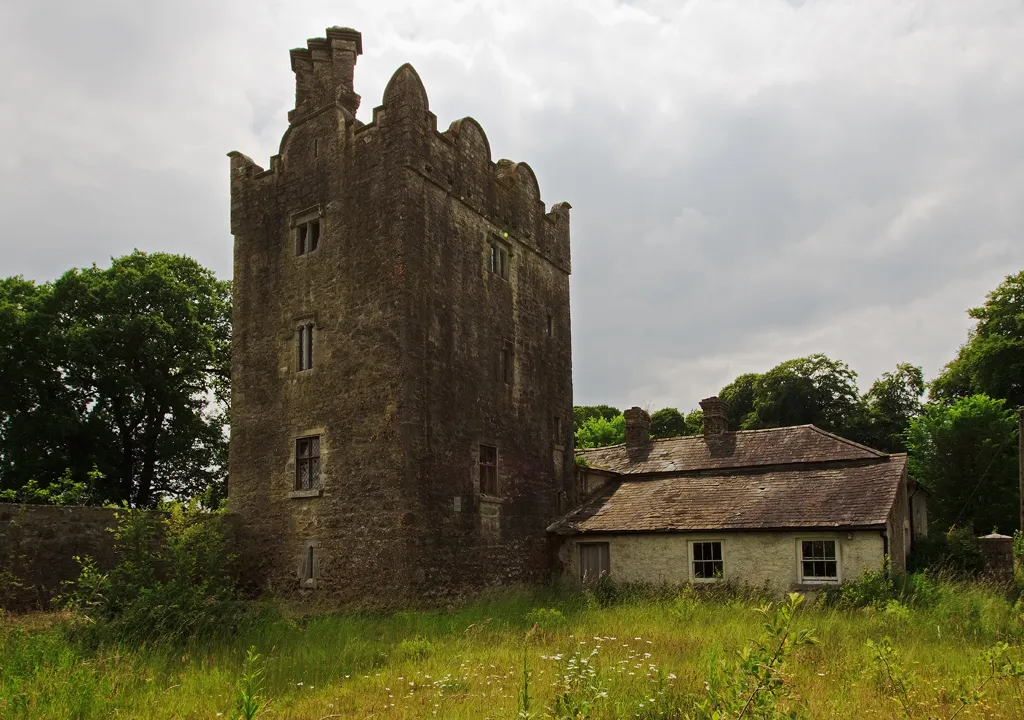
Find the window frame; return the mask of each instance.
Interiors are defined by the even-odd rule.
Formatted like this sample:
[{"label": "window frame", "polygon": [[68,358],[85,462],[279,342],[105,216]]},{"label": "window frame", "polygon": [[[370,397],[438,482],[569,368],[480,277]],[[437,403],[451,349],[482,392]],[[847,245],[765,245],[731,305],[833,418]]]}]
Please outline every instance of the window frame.
[{"label": "window frame", "polygon": [[[842,573],[841,546],[840,539],[835,536],[804,536],[796,538],[797,576],[800,584],[813,585],[835,585],[842,583]],[[834,562],[836,569],[836,577],[809,575],[804,575],[804,562]],[[804,543],[816,543],[814,542],[832,543],[834,557],[830,559],[823,547],[823,558],[812,558],[808,560],[804,560]]]},{"label": "window frame", "polygon": [[487,261],[487,267],[489,274],[497,276],[506,281],[509,279],[509,272],[511,256],[511,248],[503,241],[494,237],[488,242]]},{"label": "window frame", "polygon": [[499,379],[506,385],[513,385],[515,380],[515,346],[513,341],[508,339],[503,339],[499,354]]},{"label": "window frame", "polygon": [[[499,461],[499,452],[497,446],[479,442],[477,460],[477,489],[480,495],[486,497],[500,497],[500,489],[498,473]],[[485,484],[485,471],[488,477]],[[487,462],[485,458],[492,461]]]},{"label": "window frame", "polygon": [[293,243],[293,252],[296,257],[303,257],[317,251],[324,236],[324,215],[319,204],[291,214],[289,226]]},{"label": "window frame", "polygon": [[[317,492],[322,490],[322,434],[300,436],[296,438],[294,448],[295,475],[292,489],[296,492]],[[307,487],[303,487],[301,478],[303,467],[307,467],[307,471],[309,475],[309,482]],[[302,453],[302,446],[303,442],[309,442],[309,453],[304,457]],[[312,453],[315,446],[315,454]]]},{"label": "window frame", "polygon": [[311,320],[298,324],[296,331],[296,362],[297,372],[305,372],[314,369],[313,341],[315,322]]},{"label": "window frame", "polygon": [[[726,543],[721,539],[697,539],[688,541],[688,576],[691,582],[698,583],[709,583],[724,582],[725,578],[726,554]],[[720,563],[722,571],[721,577],[698,577],[695,566],[697,562],[706,563]],[[719,545],[720,560],[706,559],[696,560],[696,554],[695,549],[697,545],[704,545],[706,544]]]},{"label": "window frame", "polygon": [[559,446],[563,445],[561,416],[556,414],[552,415],[552,443]]},{"label": "window frame", "polygon": [[315,217],[302,222],[296,223],[296,232],[295,236],[296,244],[296,255],[300,257],[314,252],[318,249],[320,240],[322,236],[322,229],[319,217]]}]

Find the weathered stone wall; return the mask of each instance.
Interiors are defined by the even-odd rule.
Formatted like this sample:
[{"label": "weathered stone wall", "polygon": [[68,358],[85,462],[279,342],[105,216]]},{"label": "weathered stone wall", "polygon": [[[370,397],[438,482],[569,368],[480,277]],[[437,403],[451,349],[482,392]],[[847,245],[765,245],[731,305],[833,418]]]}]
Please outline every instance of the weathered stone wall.
[{"label": "weathered stone wall", "polygon": [[40,505],[0,504],[0,607],[18,610],[46,608],[62,590],[62,583],[78,578],[80,567],[73,556],[92,556],[101,569],[110,569],[116,560],[113,550],[113,536],[108,530],[116,526],[115,510],[89,507],[60,507]]},{"label": "weathered stone wall", "polygon": [[644,582],[658,584],[683,584],[691,581],[689,543],[714,540],[722,542],[724,580],[740,585],[766,586],[780,593],[796,588],[812,588],[817,586],[799,584],[799,541],[806,539],[832,539],[838,543],[840,581],[853,580],[868,570],[880,570],[884,561],[883,541],[880,531],[855,531],[849,532],[765,532],[680,534],[682,533],[577,536],[565,541],[558,553],[564,569],[564,578],[571,583],[579,582],[579,542],[609,542],[609,576],[617,582]]},{"label": "weathered stone wall", "polygon": [[910,503],[908,495],[908,478],[905,464],[904,469],[889,516],[886,530],[889,543],[890,568],[894,573],[901,574],[906,572],[906,559],[911,547],[910,526]]},{"label": "weathered stone wall", "polygon": [[[527,165],[492,161],[484,132],[468,117],[439,134],[419,78],[409,65],[396,71],[370,124],[357,122],[351,68],[362,42],[353,31],[333,29],[292,56],[297,78],[297,103],[280,149],[265,172],[242,154],[231,153],[232,231],[235,237],[234,327],[229,507],[243,518],[250,545],[262,559],[266,583],[277,591],[299,588],[298,572],[312,545],[316,589],[341,599],[414,600],[427,594],[502,582],[541,579],[548,573],[546,526],[558,513],[572,460],[568,205],[557,205],[545,214],[533,173]],[[295,497],[295,441],[304,435],[321,435],[321,493]],[[480,443],[498,447],[499,498],[480,496],[477,463]],[[295,222],[317,216],[322,224],[319,248],[303,255],[296,254]],[[297,371],[296,326],[314,322],[314,368]],[[510,254],[507,279],[488,272],[490,242],[498,237]],[[513,349],[514,375],[508,385],[499,376],[500,351],[507,340]]]}]

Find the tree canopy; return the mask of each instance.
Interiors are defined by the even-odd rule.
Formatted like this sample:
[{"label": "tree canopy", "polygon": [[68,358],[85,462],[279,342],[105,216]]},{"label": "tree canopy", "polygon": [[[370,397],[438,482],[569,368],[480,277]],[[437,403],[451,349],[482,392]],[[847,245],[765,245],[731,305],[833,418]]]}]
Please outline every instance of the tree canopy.
[{"label": "tree canopy", "polygon": [[17,277],[0,280],[0,369],[5,379],[0,392],[0,490],[19,490],[33,481],[38,488],[65,483],[86,483],[90,501],[126,502],[137,507],[152,507],[164,496],[193,497],[212,485],[223,491],[226,468],[226,428],[229,397],[230,286],[187,256],[136,252],[113,260],[109,268],[72,269],[53,282],[38,285]]},{"label": "tree canopy", "polygon": [[621,413],[609,419],[602,415],[591,416],[578,426],[575,433],[575,447],[583,449],[618,444],[624,442],[625,434],[625,424],[624,417]]},{"label": "tree canopy", "polygon": [[976,532],[987,533],[996,528],[1006,532],[1016,528],[1019,521],[1019,496],[1017,466],[1017,422],[1015,414],[1004,401],[980,394],[947,402],[931,403],[925,406],[918,417],[912,419],[906,436],[911,476],[931,492],[929,511],[933,524],[945,530],[955,525],[972,526]]},{"label": "tree canopy", "polygon": [[1005,400],[1010,408],[1024,406],[1024,271],[1009,276],[990,293],[982,306],[970,309],[967,314],[977,323],[955,358],[932,383],[931,394],[934,399],[953,399],[979,393]]},{"label": "tree canopy", "polygon": [[860,427],[853,429],[857,439],[872,447],[889,452],[902,452],[906,450],[905,433],[911,422],[919,414],[921,407],[921,398],[926,390],[922,368],[906,363],[900,363],[894,371],[885,373],[874,382],[861,401],[862,415],[858,420]]},{"label": "tree canopy", "polygon": [[593,406],[574,406],[573,410],[574,422],[574,427],[578,429],[589,420],[600,417],[606,420],[611,420],[622,414],[620,410],[611,406],[605,405],[597,405]]}]

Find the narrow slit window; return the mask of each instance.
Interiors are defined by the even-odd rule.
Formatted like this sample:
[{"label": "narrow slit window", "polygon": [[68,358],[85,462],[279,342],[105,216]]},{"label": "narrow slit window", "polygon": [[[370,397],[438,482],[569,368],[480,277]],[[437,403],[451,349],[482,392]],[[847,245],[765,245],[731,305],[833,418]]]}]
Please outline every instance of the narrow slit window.
[{"label": "narrow slit window", "polygon": [[503,343],[500,356],[500,376],[502,381],[507,384],[512,384],[514,379],[514,348],[511,342],[506,340]]},{"label": "narrow slit window", "polygon": [[312,544],[309,546],[307,551],[305,580],[312,580],[314,576],[314,548]]},{"label": "narrow slit window", "polygon": [[313,323],[306,323],[298,327],[297,332],[297,366],[299,371],[310,370],[313,366]]},{"label": "narrow slit window", "polygon": [[803,540],[801,544],[801,573],[803,580],[814,582],[833,582],[838,580],[838,561],[836,551],[836,542],[832,540]]},{"label": "narrow slit window", "polygon": [[497,448],[492,446],[484,445],[480,445],[479,450],[479,477],[480,491],[482,495],[498,496],[497,468]]},{"label": "narrow slit window", "polygon": [[561,417],[556,415],[552,417],[552,441],[556,444],[561,444],[562,439],[561,424]]},{"label": "narrow slit window", "polygon": [[721,579],[724,575],[724,567],[722,551],[722,543],[718,541],[692,543],[692,562],[693,578],[698,579]]},{"label": "narrow slit window", "polygon": [[295,490],[312,490],[320,488],[320,436],[310,436],[297,439],[296,444],[296,477]]},{"label": "narrow slit window", "polygon": [[546,315],[546,326],[545,331],[547,337],[553,337],[554,333],[554,323],[552,315]]},{"label": "narrow slit window", "polygon": [[319,220],[314,220],[309,222],[308,229],[309,237],[309,249],[311,252],[316,250],[318,247],[320,236],[320,224]]}]

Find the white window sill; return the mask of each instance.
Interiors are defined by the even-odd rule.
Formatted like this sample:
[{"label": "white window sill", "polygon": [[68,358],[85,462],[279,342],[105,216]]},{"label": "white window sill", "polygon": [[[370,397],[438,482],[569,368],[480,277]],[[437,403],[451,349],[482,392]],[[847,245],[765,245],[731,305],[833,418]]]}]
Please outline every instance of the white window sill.
[{"label": "white window sill", "polygon": [[301,490],[294,490],[288,493],[289,499],[318,497],[322,496],[323,492],[321,488],[315,488],[317,489]]}]

